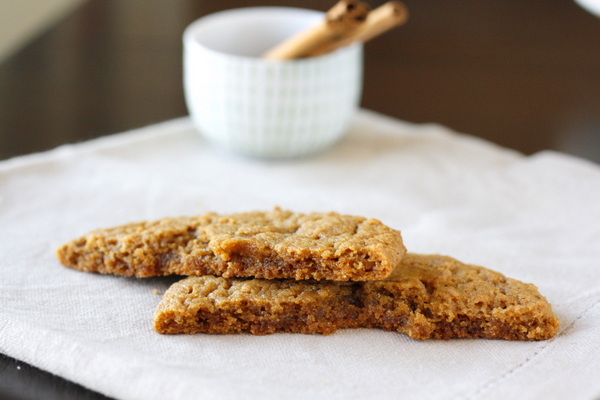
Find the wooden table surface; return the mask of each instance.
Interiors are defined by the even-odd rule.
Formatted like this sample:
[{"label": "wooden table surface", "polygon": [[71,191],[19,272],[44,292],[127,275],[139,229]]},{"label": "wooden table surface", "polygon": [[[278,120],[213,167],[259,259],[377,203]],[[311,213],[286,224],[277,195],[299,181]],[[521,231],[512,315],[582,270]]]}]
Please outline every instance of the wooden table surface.
[{"label": "wooden table surface", "polygon": [[[460,132],[471,134],[528,154],[551,148],[600,163],[600,19],[588,13],[571,0],[428,0],[405,0],[411,14],[408,23],[366,45],[363,107],[408,121],[440,123]],[[224,0],[220,1],[196,0],[90,0],[0,65],[0,159],[51,149],[61,144],[77,142],[187,115],[182,89],[181,36],[186,25],[203,15],[230,8],[260,5],[291,6],[324,10],[333,4],[315,0]],[[47,398],[97,399],[103,397],[7,357],[0,357],[0,399],[34,399]],[[373,8],[384,1],[370,1]]]}]

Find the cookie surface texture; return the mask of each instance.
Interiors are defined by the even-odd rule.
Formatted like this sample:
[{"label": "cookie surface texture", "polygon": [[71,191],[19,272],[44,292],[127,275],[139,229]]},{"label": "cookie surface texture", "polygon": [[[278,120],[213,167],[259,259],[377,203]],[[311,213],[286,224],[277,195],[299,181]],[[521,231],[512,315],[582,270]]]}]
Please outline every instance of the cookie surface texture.
[{"label": "cookie surface texture", "polygon": [[415,339],[481,338],[515,340],[546,340],[556,335],[559,324],[549,304],[533,285],[505,277],[501,274],[481,267],[464,264],[445,256],[407,254],[391,275],[386,280],[370,282],[347,282],[246,279],[229,279],[213,276],[189,277],[175,283],[164,295],[155,312],[154,329],[161,334],[202,333],[250,333],[260,335],[281,332],[330,334],[339,329],[356,328],[375,328],[403,333]]},{"label": "cookie surface texture", "polygon": [[133,223],[109,229],[98,229],[65,244],[57,250],[57,256],[64,266],[87,272],[142,277],[160,276],[173,274],[194,276],[215,275],[226,277],[252,277],[270,279],[308,279],[346,281],[379,280],[389,276],[406,251],[399,231],[389,228],[378,220],[335,213],[314,213],[304,214],[276,209],[269,212],[251,212],[226,215],[210,214],[194,217],[169,218],[151,222]]}]

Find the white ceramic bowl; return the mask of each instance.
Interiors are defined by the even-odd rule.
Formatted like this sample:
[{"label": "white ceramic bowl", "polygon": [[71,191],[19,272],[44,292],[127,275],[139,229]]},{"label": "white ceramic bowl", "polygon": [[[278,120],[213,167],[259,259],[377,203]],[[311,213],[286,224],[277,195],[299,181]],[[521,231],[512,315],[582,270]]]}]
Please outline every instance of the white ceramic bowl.
[{"label": "white ceramic bowl", "polygon": [[591,13],[598,17],[600,17],[600,0],[576,0],[577,3],[586,10]]},{"label": "white ceramic bowl", "polygon": [[243,155],[267,158],[282,158],[304,156],[320,152],[334,144],[345,132],[359,104],[362,88],[362,45],[355,44],[319,57],[285,61],[260,59],[260,55],[293,34],[321,20],[325,14],[316,11],[282,7],[253,7],[225,11],[209,15],[192,23],[184,32],[184,86],[187,105],[191,116],[200,133],[216,145]]}]

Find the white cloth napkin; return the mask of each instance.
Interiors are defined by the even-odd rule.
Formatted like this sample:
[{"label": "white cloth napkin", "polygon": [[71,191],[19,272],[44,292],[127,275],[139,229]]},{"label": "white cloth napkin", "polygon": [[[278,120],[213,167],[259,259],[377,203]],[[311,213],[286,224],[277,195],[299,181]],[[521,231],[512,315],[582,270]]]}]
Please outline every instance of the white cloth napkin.
[{"label": "white cloth napkin", "polygon": [[[544,152],[528,157],[436,125],[413,125],[363,110],[356,116],[348,136],[330,151],[311,158],[286,161],[263,161],[227,155],[206,145],[186,117],[130,132],[0,162],[0,351],[112,397],[123,399],[392,399],[591,399],[600,394],[600,168],[595,164],[553,152]],[[410,252],[447,254],[466,262],[482,265],[523,281],[534,283],[550,302],[563,325],[556,339],[540,342],[516,342],[483,340],[415,341],[401,334],[371,330],[343,330],[329,336],[284,334],[257,337],[250,335],[217,335],[160,336],[151,327],[154,308],[171,282],[170,278],[135,279],[82,273],[62,267],[53,255],[56,247],[95,228],[171,216],[270,209],[276,205],[299,212],[330,211],[374,217],[401,231]]]}]

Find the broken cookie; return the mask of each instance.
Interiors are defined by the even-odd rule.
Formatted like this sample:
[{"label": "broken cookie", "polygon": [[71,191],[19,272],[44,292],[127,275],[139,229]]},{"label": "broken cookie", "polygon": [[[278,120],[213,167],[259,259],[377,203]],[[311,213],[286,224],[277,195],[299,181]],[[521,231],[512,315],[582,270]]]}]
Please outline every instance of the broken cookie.
[{"label": "broken cookie", "polygon": [[343,281],[379,280],[388,277],[406,251],[399,231],[389,228],[378,220],[335,213],[295,213],[277,208],[269,212],[252,212],[224,215],[212,213],[194,217],[169,218],[151,222],[133,223],[109,229],[98,229],[65,244],[57,250],[57,256],[64,266],[87,272],[142,277],[160,276],[173,274],[194,276],[201,275],[216,275],[226,277],[252,277],[270,279],[286,278],[300,280],[307,279]]},{"label": "broken cookie", "polygon": [[260,335],[282,332],[331,334],[339,329],[354,328],[376,328],[404,333],[414,339],[481,338],[515,340],[546,340],[556,335],[559,323],[549,304],[533,285],[507,278],[501,274],[479,266],[467,265],[445,256],[407,254],[389,277],[383,280],[368,282],[348,282],[247,279],[230,279],[212,276],[188,277],[174,284],[166,293],[155,311],[154,329],[161,334],[206,333],[228,334],[245,332]]}]

